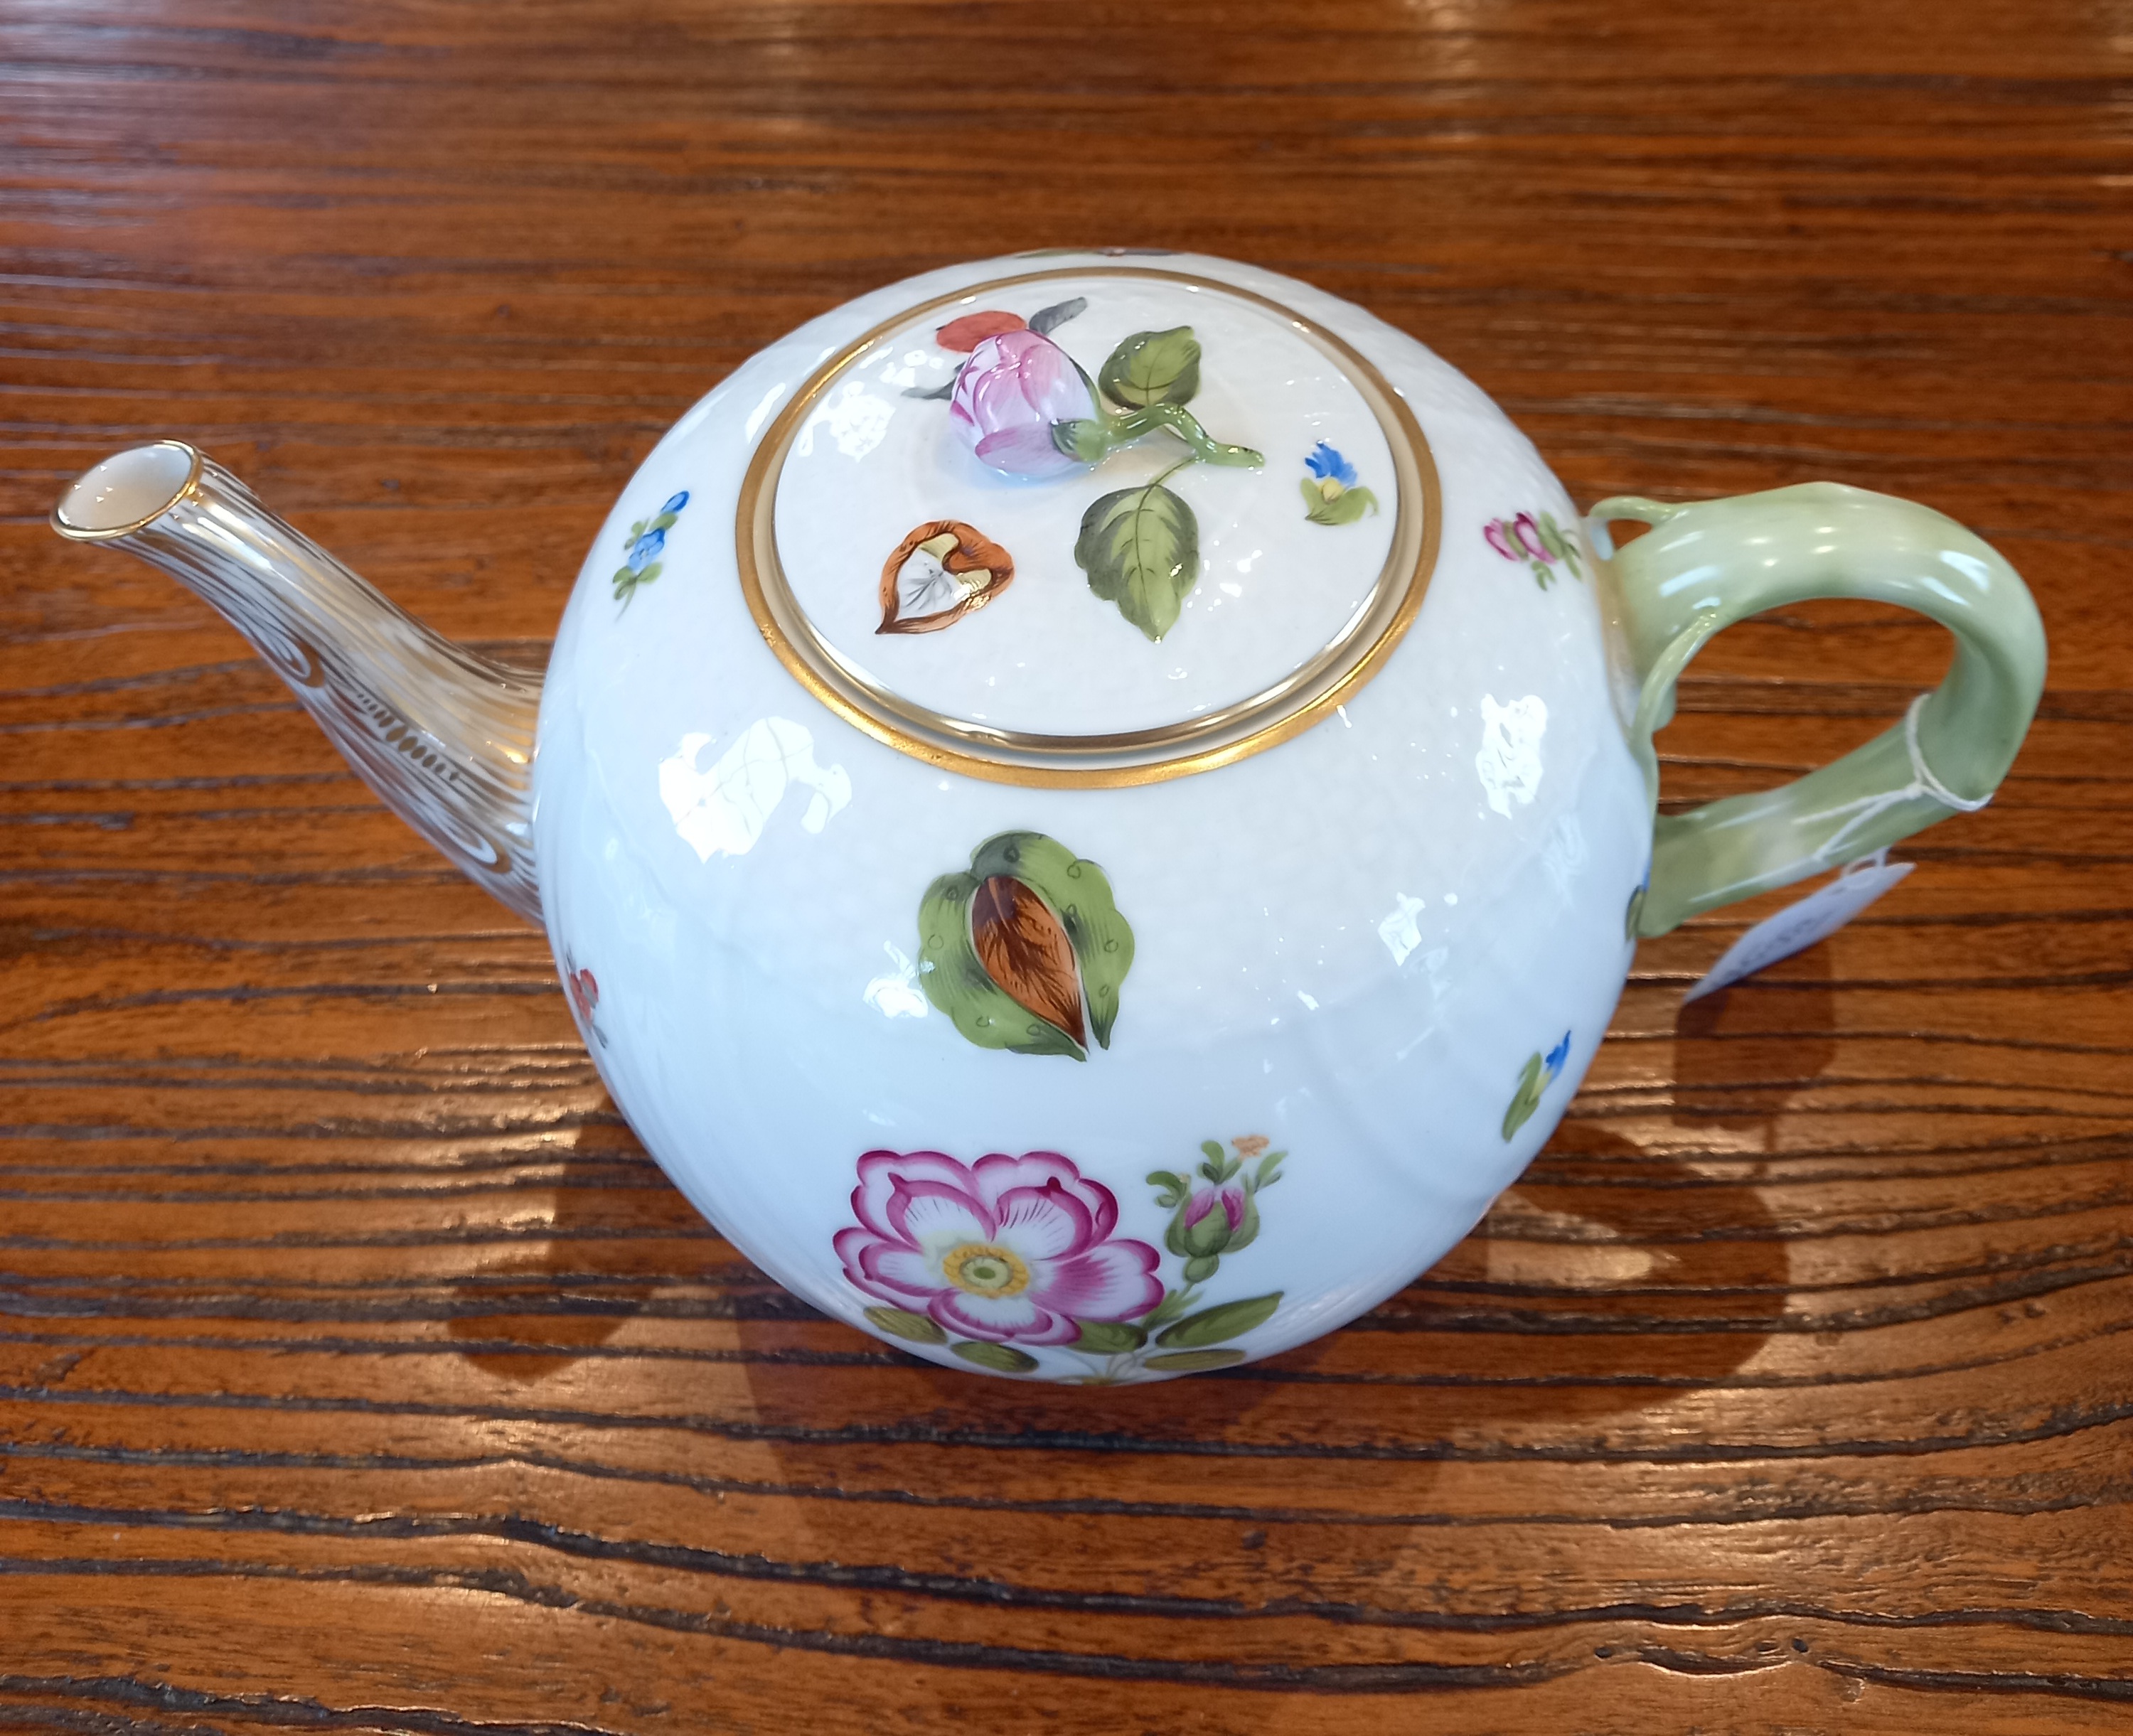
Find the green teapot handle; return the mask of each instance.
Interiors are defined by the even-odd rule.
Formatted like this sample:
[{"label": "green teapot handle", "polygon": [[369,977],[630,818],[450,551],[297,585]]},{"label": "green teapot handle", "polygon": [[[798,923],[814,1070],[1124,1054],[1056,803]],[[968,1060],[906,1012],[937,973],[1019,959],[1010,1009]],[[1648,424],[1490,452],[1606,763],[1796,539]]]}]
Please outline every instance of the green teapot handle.
[{"label": "green teapot handle", "polygon": [[[2013,762],[2040,698],[2047,656],[2035,603],[2015,572],[1993,548],[1949,518],[1918,503],[1835,483],[1815,483],[1684,506],[1620,496],[1597,503],[1586,519],[1641,689],[1630,740],[1645,776],[1655,834],[1650,876],[1631,926],[1641,936],[1663,935],[1691,916],[1842,866],[1988,800]],[[1813,598],[1860,598],[1897,604],[1932,617],[1955,635],[1955,659],[1941,686],[1914,702],[1902,723],[1827,766],[1767,791],[1717,801],[1679,815],[1658,815],[1659,767],[1651,736],[1673,715],[1677,679],[1702,646],[1721,628],[1762,611]],[[1607,527],[1617,520],[1640,521],[1652,529],[1617,551]]]}]

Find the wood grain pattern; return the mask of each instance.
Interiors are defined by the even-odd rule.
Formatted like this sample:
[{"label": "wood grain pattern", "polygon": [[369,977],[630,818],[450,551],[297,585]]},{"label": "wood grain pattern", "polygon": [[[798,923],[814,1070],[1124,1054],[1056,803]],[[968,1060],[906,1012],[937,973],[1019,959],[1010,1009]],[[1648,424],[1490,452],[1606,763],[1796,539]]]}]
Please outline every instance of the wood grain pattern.
[{"label": "wood grain pattern", "polygon": [[[0,6],[0,1728],[91,1733],[1148,1732],[2106,1730],[2133,1728],[2133,330],[2132,13],[2105,0],[1611,6],[1596,0],[975,3],[5,0]],[[1649,942],[1571,1118],[1480,1231],[1415,1286],[1350,1330],[1265,1366],[1147,1392],[1049,1396],[924,1368],[813,1315],[753,1271],[667,1186],[619,1119],[575,1041],[545,949],[380,810],[231,633],[156,574],[51,537],[42,517],[65,479],[116,444],[170,433],[200,442],[399,601],[494,653],[536,661],[609,498],[669,421],[759,344],[857,291],[956,257],[1071,241],[1205,248],[1308,277],[1423,337],[1500,398],[1584,501],[1626,490],[1690,498],[1824,476],[1916,496],[1977,527],[2030,579],[2053,635],[2051,690],[2001,799],[1909,849],[1922,870],[1853,928],[1753,983],[1683,1011],[1679,993],[1766,902]],[[1752,789],[1880,730],[1944,665],[1937,631],[1885,610],[1825,606],[1750,623],[1699,662],[1664,742],[1670,801]]]}]

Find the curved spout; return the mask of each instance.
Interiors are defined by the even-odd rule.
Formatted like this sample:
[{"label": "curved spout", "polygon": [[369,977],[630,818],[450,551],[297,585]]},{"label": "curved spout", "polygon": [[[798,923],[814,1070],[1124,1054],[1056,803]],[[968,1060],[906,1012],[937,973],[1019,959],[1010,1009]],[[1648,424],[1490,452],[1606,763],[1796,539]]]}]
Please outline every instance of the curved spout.
[{"label": "curved spout", "polygon": [[532,775],[541,678],[477,656],[427,628],[272,513],[238,479],[189,445],[166,440],[113,454],[76,480],[54,509],[51,522],[62,536],[122,548],[172,575],[224,616],[282,677],[373,792],[470,878],[521,916],[542,920],[532,841]]}]

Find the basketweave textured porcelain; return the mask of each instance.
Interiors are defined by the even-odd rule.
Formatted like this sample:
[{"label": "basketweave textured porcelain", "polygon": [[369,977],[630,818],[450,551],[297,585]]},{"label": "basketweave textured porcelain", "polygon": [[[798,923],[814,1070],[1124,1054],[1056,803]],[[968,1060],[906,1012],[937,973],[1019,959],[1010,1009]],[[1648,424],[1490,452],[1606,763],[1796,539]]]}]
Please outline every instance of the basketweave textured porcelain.
[{"label": "basketweave textured porcelain", "polygon": [[[1583,520],[1528,441],[1471,382],[1404,334],[1298,281],[1211,257],[1075,252],[994,261],[931,273],[847,303],[749,361],[676,425],[626,488],[583,567],[544,680],[481,663],[412,623],[183,445],[121,453],[78,482],[54,516],[64,534],[128,546],[191,583],[248,633],[383,796],[513,907],[545,921],[578,1023],[614,1098],[669,1176],[755,1262],[816,1306],[932,1360],[1009,1376],[1101,1383],[1224,1367],[1297,1344],[1351,1318],[1410,1280],[1466,1232],[1548,1137],[1604,1033],[1639,932],[1851,860],[1989,795],[2019,745],[2042,680],[2042,634],[2021,584],[1989,546],[1926,508],[1825,484],[1684,508],[1620,498]],[[1803,595],[1884,596],[1943,619],[1958,644],[1949,680],[1868,748],[1780,790],[1654,822],[1654,730],[1693,651],[1729,620]],[[1628,518],[1654,527],[1617,554],[1606,526]]]}]

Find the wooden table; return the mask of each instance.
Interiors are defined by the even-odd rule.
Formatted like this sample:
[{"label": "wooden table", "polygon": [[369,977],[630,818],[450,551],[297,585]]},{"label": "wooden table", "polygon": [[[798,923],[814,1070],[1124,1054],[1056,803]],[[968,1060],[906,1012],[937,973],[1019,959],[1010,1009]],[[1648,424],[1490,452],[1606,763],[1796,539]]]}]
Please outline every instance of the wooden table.
[{"label": "wooden table", "polygon": [[[5,402],[0,1258],[0,1728],[40,1731],[632,1732],[2082,1731],[2133,1727],[2133,475],[2129,14],[2076,0],[1806,0],[1637,8],[1585,0],[1100,4],[266,4],[264,0],[10,0],[0,11],[0,261]],[[756,1273],[667,1186],[608,1102],[573,1034],[545,947],[383,813],[227,628],[149,569],[56,541],[42,519],[64,480],[116,445],[167,433],[201,442],[320,540],[444,629],[535,661],[608,501],[667,422],[757,346],[856,291],[950,259],[1073,240],[1206,248],[1309,277],[1425,339],[1500,398],[1584,501],[1625,489],[1695,498],[1823,476],[1916,496],[1978,527],[2027,574],[2053,632],[2051,690],[2001,800],[1907,849],[1919,871],[1861,923],[1752,984],[1683,1010],[1681,991],[1769,900],[1645,945],[1606,1046],[1549,1149],[1470,1240],[1400,1297],[1339,1335],[1261,1367],[1147,1391],[1049,1395],[922,1367],[811,1314]],[[1937,630],[1872,608],[1818,608],[1743,627],[1698,664],[1666,743],[1669,798],[1684,801],[1787,776],[1884,727],[1944,663]]]}]

